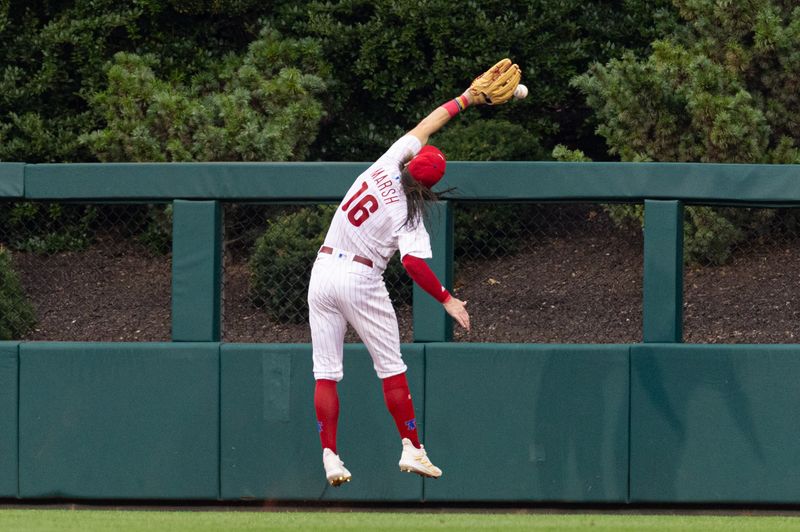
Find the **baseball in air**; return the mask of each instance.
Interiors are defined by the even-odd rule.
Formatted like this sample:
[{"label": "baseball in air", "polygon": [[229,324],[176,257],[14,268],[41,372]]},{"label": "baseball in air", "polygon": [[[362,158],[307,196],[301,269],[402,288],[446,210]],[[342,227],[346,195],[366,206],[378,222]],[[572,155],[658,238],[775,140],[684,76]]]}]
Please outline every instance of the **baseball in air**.
[{"label": "baseball in air", "polygon": [[519,83],[515,89],[513,94],[516,99],[524,99],[528,94],[528,88],[524,85]]}]

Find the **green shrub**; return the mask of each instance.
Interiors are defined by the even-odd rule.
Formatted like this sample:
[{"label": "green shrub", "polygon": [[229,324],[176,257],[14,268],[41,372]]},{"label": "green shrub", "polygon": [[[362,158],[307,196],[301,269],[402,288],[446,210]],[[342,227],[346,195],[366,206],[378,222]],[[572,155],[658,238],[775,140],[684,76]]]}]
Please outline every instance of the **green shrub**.
[{"label": "green shrub", "polygon": [[32,308],[25,296],[16,272],[12,268],[11,253],[0,245],[0,340],[10,340],[22,338],[35,325],[35,316]]},{"label": "green shrub", "polygon": [[[333,77],[324,106],[328,114],[309,158],[331,160],[369,160],[402,131],[429,112],[431,105],[453,97],[471,78],[506,54],[520,62],[532,97],[515,105],[469,112],[489,117],[500,113],[531,130],[541,131],[546,147],[561,143],[597,145],[579,94],[567,86],[569,79],[593,61],[606,61],[622,48],[640,51],[674,24],[676,10],[669,0],[542,0],[512,3],[495,0],[468,3],[457,11],[452,0],[377,1],[327,0],[138,0],[134,2],[95,0],[53,2],[0,0],[0,159],[33,162],[72,162],[115,156],[114,138],[96,139],[97,146],[78,140],[104,124],[105,109],[90,101],[110,85],[103,68],[118,52],[158,55],[155,78],[191,84],[193,78],[216,76],[215,66],[225,55],[243,56],[265,20],[279,30],[286,40],[312,38],[321,44],[325,60],[331,64]],[[149,108],[169,114],[171,105],[187,103],[173,96]],[[143,131],[132,151],[152,156]],[[308,73],[301,59],[289,63]],[[420,13],[448,13],[452,16],[424,16]],[[142,116],[142,130],[154,119]],[[184,154],[170,147],[170,158]]]},{"label": "green shrub", "polygon": [[158,76],[162,61],[155,55],[116,53],[108,71],[108,87],[90,97],[90,104],[104,119],[104,127],[80,137],[101,161],[270,161],[303,160],[315,136],[324,112],[316,96],[324,91],[327,68],[317,44],[309,39],[288,39],[266,26],[242,56],[230,55],[208,64],[205,73],[186,79],[163,79]]},{"label": "green shrub", "polygon": [[497,257],[513,253],[519,246],[519,242],[528,232],[529,222],[533,221],[529,215],[537,207],[531,204],[457,204],[455,211],[455,220],[454,251],[456,258],[467,256],[472,257]]},{"label": "green shrub", "polygon": [[295,212],[282,216],[270,221],[266,230],[257,240],[249,263],[251,274],[251,298],[256,305],[264,308],[271,317],[280,321],[301,322],[307,320],[307,292],[310,273],[319,248],[322,244],[336,206],[303,207]]},{"label": "green shrub", "polygon": [[85,249],[91,242],[91,226],[98,216],[97,207],[82,205],[72,205],[56,203],[20,202],[12,205],[0,220],[0,227],[8,235],[10,248],[17,250],[39,253],[56,253],[64,251],[75,251]]},{"label": "green shrub", "polygon": [[102,110],[90,104],[91,97],[106,90],[108,83],[104,67],[118,52],[134,52],[139,55],[156,54],[161,65],[155,75],[162,79],[187,79],[209,74],[210,66],[228,55],[241,55],[256,37],[260,26],[256,21],[275,10],[273,3],[253,0],[147,0],[132,2],[116,2],[108,0],[91,0],[72,2],[28,2],[0,0],[0,160],[35,162],[73,162],[95,160],[94,156],[80,137],[97,128],[103,121]]},{"label": "green shrub", "polygon": [[[624,161],[643,162],[653,161],[797,164],[800,160],[800,113],[795,86],[799,61],[797,51],[800,44],[800,12],[793,2],[766,0],[755,2],[721,2],[714,0],[673,0],[683,21],[673,32],[652,43],[650,55],[642,58],[629,51],[604,64],[595,64],[584,74],[573,79],[572,85],[583,92],[598,121],[597,131],[606,141],[609,152]],[[684,227],[685,257],[688,262],[722,264],[729,258],[731,249],[744,239],[769,227],[775,211],[702,207],[688,207]],[[615,221],[641,223],[641,210],[622,205],[607,207]],[[561,149],[561,159],[569,151]]]},{"label": "green shrub", "polygon": [[440,148],[449,160],[477,161],[508,160],[538,160],[549,159],[549,155],[541,146],[539,137],[522,126],[502,119],[490,119],[482,120],[474,115],[473,121],[459,120],[450,124],[434,137],[430,141]]},{"label": "green shrub", "polygon": [[[508,3],[495,0],[465,3],[457,10],[452,0],[416,0],[402,3],[395,0],[353,1],[318,1],[306,2],[302,9],[286,8],[274,22],[282,32],[318,38],[336,74],[328,98],[329,120],[322,130],[317,146],[324,150],[320,156],[327,160],[369,160],[402,132],[430,112],[431,106],[456,96],[472,78],[504,56],[515,59],[523,70],[523,80],[532,94],[528,99],[499,107],[469,110],[467,117],[506,118],[542,138],[545,146],[578,140],[595,144],[591,124],[586,124],[589,113],[577,92],[568,86],[570,79],[594,61],[605,61],[623,49],[643,50],[653,39],[671,28],[676,18],[670,0],[626,0],[617,2],[588,0],[544,0]],[[450,16],[419,16],[423,13],[446,13]]]},{"label": "green shrub", "polygon": [[147,208],[146,219],[146,224],[143,231],[137,237],[140,243],[153,253],[162,255],[168,253],[171,247],[172,237],[173,208],[171,203],[167,205],[152,205]]}]

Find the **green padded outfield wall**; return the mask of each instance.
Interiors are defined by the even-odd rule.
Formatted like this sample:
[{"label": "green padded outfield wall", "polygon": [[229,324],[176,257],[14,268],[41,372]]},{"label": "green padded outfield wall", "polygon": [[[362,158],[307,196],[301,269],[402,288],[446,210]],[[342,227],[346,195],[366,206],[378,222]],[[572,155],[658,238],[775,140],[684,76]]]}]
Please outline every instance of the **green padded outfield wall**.
[{"label": "green padded outfield wall", "polygon": [[217,201],[190,201],[177,200],[173,203],[172,268],[172,341],[211,342],[220,341],[222,244],[221,207]]},{"label": "green padded outfield wall", "polygon": [[643,339],[644,343],[657,342],[682,342],[683,295],[683,225],[684,211],[682,203],[677,201],[659,201],[645,200],[644,249],[643,322]]},{"label": "green padded outfield wall", "polygon": [[[404,347],[425,444],[446,475],[436,482],[398,473],[399,442],[367,354],[361,345],[347,346],[347,376],[341,386],[342,408],[341,451],[356,480],[340,490],[326,489],[313,413],[310,345],[219,345],[219,201],[312,202],[337,201],[367,163],[218,163],[25,165],[0,162],[0,197],[39,200],[178,201],[176,218],[174,344],[24,343],[0,348],[0,431],[0,494],[30,498],[249,499],[394,501],[719,502],[797,503],[800,498],[800,415],[800,346],[706,346],[656,343],[680,340],[680,204],[800,205],[800,166],[675,163],[568,163],[522,162],[451,162],[443,187],[458,186],[460,201],[644,201],[649,204],[645,274],[645,345],[419,344]],[[432,342],[445,339],[450,331],[433,322]],[[415,323],[428,314],[415,309]]]},{"label": "green padded outfield wall", "polygon": [[[370,356],[361,344],[345,345],[344,379],[339,383],[340,417],[337,435],[338,452],[353,475],[353,482],[339,488],[331,488],[325,480],[313,401],[315,383],[312,372],[311,345],[271,344],[223,344],[221,350],[222,381],[221,386],[221,495],[223,499],[338,500],[383,501],[420,501],[423,497],[423,481],[417,476],[400,472],[397,464],[401,453],[400,437],[383,399],[382,385],[375,373]],[[401,348],[408,370],[409,387],[414,398],[416,413],[425,438],[424,346],[403,344]]]},{"label": "green padded outfield wall", "polygon": [[618,345],[426,344],[426,446],[433,460],[445,472],[441,480],[425,482],[425,499],[438,501],[511,501],[626,502],[628,483],[628,436],[629,346]]},{"label": "green padded outfield wall", "polygon": [[269,163],[231,162],[174,163],[118,163],[34,164],[25,166],[26,197],[38,199],[68,199],[103,198],[147,199],[151,198],[203,200],[264,199],[270,200],[317,199],[340,200],[356,177],[369,167],[369,163],[335,162],[316,163],[280,162]]},{"label": "green padded outfield wall", "polygon": [[[457,187],[459,200],[617,200],[660,199],[693,202],[762,202],[783,203],[800,201],[800,165],[681,163],[624,163],[602,162],[587,163],[518,161],[510,162],[454,162],[448,162],[448,171],[438,188]],[[199,199],[222,200],[233,199],[283,201],[340,200],[357,175],[371,163],[314,162],[310,163],[122,163],[24,164],[25,197],[31,199]]]},{"label": "green padded outfield wall", "polygon": [[0,498],[18,497],[18,467],[17,426],[18,404],[18,342],[0,342]]},{"label": "green padded outfield wall", "polygon": [[[454,228],[453,209],[451,202],[440,201],[431,208],[426,224],[430,237],[433,258],[425,260],[444,287],[452,292],[454,279],[453,262],[453,232]],[[441,304],[414,283],[413,290],[413,333],[415,342],[437,342],[452,341],[453,320],[446,312]]]},{"label": "green padded outfield wall", "polygon": [[778,503],[797,504],[800,497],[800,345],[669,345],[650,344],[631,346],[631,501],[667,503]]},{"label": "green padded outfield wall", "polygon": [[22,343],[20,347],[19,489],[21,497],[191,499],[217,499],[219,490],[218,460],[219,452],[219,344],[165,343],[108,344],[94,343]]},{"label": "green padded outfield wall", "polygon": [[0,163],[0,198],[21,198],[24,194],[24,169],[26,165],[22,163]]}]

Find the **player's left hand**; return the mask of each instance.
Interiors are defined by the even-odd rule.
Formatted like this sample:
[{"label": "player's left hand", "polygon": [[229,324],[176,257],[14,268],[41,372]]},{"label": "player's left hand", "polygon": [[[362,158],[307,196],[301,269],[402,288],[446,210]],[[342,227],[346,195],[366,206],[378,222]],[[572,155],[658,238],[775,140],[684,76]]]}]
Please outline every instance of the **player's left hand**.
[{"label": "player's left hand", "polygon": [[503,104],[513,97],[514,91],[521,80],[521,70],[517,64],[512,64],[511,59],[505,58],[500,61],[473,81],[468,90],[471,103],[479,105],[485,103],[491,105]]},{"label": "player's left hand", "polygon": [[465,308],[467,302],[463,301],[451,296],[443,305],[447,313],[456,320],[456,322],[468,331],[470,330],[470,322],[469,315]]}]

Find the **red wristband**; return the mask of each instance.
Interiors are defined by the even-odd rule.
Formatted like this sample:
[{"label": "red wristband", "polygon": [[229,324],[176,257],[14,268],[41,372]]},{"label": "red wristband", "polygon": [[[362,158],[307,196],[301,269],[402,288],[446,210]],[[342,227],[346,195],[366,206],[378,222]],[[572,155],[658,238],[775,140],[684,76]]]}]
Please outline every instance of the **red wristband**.
[{"label": "red wristband", "polygon": [[448,113],[451,118],[460,112],[461,110],[454,99],[442,104],[442,106]]},{"label": "red wristband", "polygon": [[469,103],[463,96],[459,96],[445,103],[440,106],[446,110],[451,118],[463,110],[468,107]]}]

